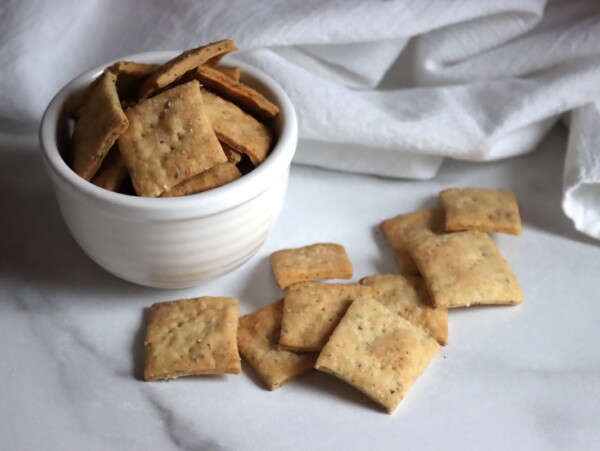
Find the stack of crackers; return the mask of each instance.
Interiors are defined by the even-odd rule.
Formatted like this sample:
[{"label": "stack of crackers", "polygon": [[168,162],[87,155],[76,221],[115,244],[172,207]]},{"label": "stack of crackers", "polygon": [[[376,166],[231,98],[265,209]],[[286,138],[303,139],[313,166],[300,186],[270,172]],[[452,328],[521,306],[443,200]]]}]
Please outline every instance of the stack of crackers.
[{"label": "stack of crackers", "polygon": [[238,49],[232,40],[223,40],[190,50],[161,65],[119,61],[109,67],[85,89],[69,98],[63,108],[66,115],[75,119],[69,158],[73,170],[83,178],[108,190],[127,193],[148,197],[168,197],[192,194],[215,188],[238,178],[263,162],[273,146],[272,119],[279,114],[279,108],[260,93],[240,81],[240,68],[219,65],[223,55]]},{"label": "stack of crackers", "polygon": [[516,197],[511,193],[499,190],[467,188],[445,190],[440,194],[441,208],[400,215],[382,222],[381,227],[395,252],[402,274],[387,274],[364,277],[356,284],[332,282],[331,279],[352,279],[353,266],[343,246],[333,243],[320,243],[300,248],[276,251],[270,258],[273,274],[284,294],[282,299],[237,319],[237,300],[229,298],[203,298],[156,304],[152,308],[146,340],[147,363],[145,376],[147,380],[171,378],[189,374],[240,373],[239,353],[244,357],[269,389],[273,390],[314,368],[332,374],[360,390],[390,413],[396,408],[414,382],[448,340],[448,309],[479,304],[519,304],[524,298],[517,279],[487,233],[493,230],[520,235],[521,227]]}]

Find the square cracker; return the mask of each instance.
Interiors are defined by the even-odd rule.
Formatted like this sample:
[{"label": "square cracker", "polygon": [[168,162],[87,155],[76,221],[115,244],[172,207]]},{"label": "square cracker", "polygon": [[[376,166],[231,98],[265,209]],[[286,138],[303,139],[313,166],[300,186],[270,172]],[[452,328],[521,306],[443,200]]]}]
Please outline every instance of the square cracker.
[{"label": "square cracker", "polygon": [[522,230],[517,198],[512,192],[496,189],[470,188],[454,188],[445,190],[440,193],[440,200],[446,214],[445,227],[447,231],[475,230],[485,232],[501,232],[520,236]]},{"label": "square cracker", "polygon": [[295,284],[285,290],[284,306],[279,343],[280,349],[305,352],[320,351],[352,302],[361,298],[371,296],[372,292],[371,288],[365,286],[341,284],[315,283],[308,282]]},{"label": "square cracker", "polygon": [[203,86],[229,101],[235,104],[248,113],[261,120],[267,120],[276,116],[279,112],[279,108],[259,92],[241,82],[235,80],[217,69],[206,66],[199,66],[189,75],[200,82]]},{"label": "square cracker", "polygon": [[284,289],[295,283],[301,282],[332,279],[351,279],[353,271],[353,267],[343,246],[333,243],[319,243],[295,249],[285,249],[271,253],[270,260],[274,275],[279,286]]},{"label": "square cracker", "polygon": [[182,85],[179,85],[129,108],[126,112],[130,125],[127,131],[120,136],[118,143],[137,194],[141,196],[156,197],[183,181],[227,160],[206,115],[198,82],[192,81]]},{"label": "square cracker", "polygon": [[448,343],[448,311],[444,309],[433,309],[433,303],[422,278],[418,276],[384,275],[373,275],[361,279],[359,283],[372,288],[373,297],[394,312],[417,326],[421,327],[434,338],[442,347]]},{"label": "square cracker", "polygon": [[391,413],[404,397],[410,387],[428,365],[440,348],[437,342],[420,328],[392,312],[386,307],[372,298],[366,298],[353,302],[320,354],[315,365],[316,369],[332,374],[352,385],[364,393]]},{"label": "square cracker", "polygon": [[420,270],[436,307],[445,308],[466,307],[476,304],[517,304],[522,302],[523,294],[517,279],[491,238],[485,232],[467,231],[436,236],[411,244],[410,252]]},{"label": "square cracker", "polygon": [[238,66],[219,66],[215,68],[238,83],[240,81],[242,73],[241,72],[241,68]]},{"label": "square cracker", "polygon": [[252,367],[270,390],[274,390],[291,380],[296,378],[312,369],[317,358],[318,354],[314,353],[307,353],[299,354],[279,349],[278,345],[283,307],[283,301],[280,300],[248,315],[239,318],[238,339],[239,351]]},{"label": "square cracker", "polygon": [[237,374],[241,372],[241,364],[237,346],[237,332],[239,309],[237,299],[225,297],[201,297],[190,299],[152,304],[146,333],[145,344],[146,358],[144,376],[146,381],[150,381],[175,378],[182,376],[209,374]]},{"label": "square cracker", "polygon": [[147,98],[159,90],[168,86],[189,71],[203,64],[208,62],[212,65],[216,65],[222,56],[229,52],[237,50],[237,47],[232,40],[226,39],[186,51],[166,63],[146,80],[139,89],[139,98],[143,99]]},{"label": "square cracker", "polygon": [[203,97],[207,116],[219,140],[239,152],[248,155],[254,165],[260,164],[267,156],[270,150],[273,137],[270,129],[234,104],[218,96],[207,90],[202,89]]},{"label": "square cracker", "polygon": [[81,108],[81,112],[75,126],[71,141],[74,171],[87,181],[91,181],[101,165],[105,157],[117,139],[128,127],[128,120],[121,107],[116,88],[116,75],[110,72],[104,72],[91,89],[89,95]]},{"label": "square cracker", "polygon": [[407,247],[411,240],[417,240],[443,232],[443,210],[439,209],[429,209],[400,215],[382,222],[380,226],[395,254],[396,259],[402,273],[409,275],[419,275],[419,271],[409,253]]},{"label": "square cracker", "polygon": [[170,197],[190,195],[206,191],[226,184],[243,176],[235,165],[227,162],[215,166],[173,187],[168,191],[164,192],[160,197]]},{"label": "square cracker", "polygon": [[104,160],[101,166],[92,180],[92,183],[102,188],[112,191],[117,192],[128,177],[128,172],[122,157],[118,148],[118,146],[113,146]]}]

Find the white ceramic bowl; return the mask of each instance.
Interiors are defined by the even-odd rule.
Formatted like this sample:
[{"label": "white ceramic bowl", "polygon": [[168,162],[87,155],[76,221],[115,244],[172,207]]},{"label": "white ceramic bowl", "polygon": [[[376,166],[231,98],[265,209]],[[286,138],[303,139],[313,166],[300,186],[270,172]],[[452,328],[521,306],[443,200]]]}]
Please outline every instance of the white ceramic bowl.
[{"label": "white ceramic bowl", "polygon": [[[261,91],[281,109],[275,122],[276,142],[271,153],[264,162],[248,174],[233,182],[206,192],[183,197],[167,198],[144,198],[115,193],[98,187],[77,176],[67,165],[60,154],[68,139],[67,122],[61,113],[62,104],[70,94],[85,87],[111,63],[104,64],[78,77],[66,85],[50,103],[42,119],[40,130],[40,142],[46,168],[51,178],[62,215],[73,236],[85,253],[99,265],[114,275],[135,283],[152,287],[175,288],[196,286],[225,274],[247,261],[261,247],[270,231],[284,201],[291,161],[297,145],[297,122],[294,108],[286,94],[279,85],[261,71],[244,63],[225,58],[224,63],[241,66],[243,74],[243,81]],[[141,62],[163,62],[175,56],[179,52],[152,52],[124,57],[120,59]]]}]

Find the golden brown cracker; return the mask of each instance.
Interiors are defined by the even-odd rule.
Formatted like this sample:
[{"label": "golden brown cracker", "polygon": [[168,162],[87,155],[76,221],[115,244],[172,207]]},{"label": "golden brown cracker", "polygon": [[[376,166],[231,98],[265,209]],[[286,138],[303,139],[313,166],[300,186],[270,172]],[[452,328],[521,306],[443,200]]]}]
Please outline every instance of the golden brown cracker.
[{"label": "golden brown cracker", "polygon": [[364,393],[390,413],[396,408],[414,382],[428,365],[440,348],[436,340],[419,328],[400,316],[395,314],[382,304],[370,297],[353,302],[321,352],[315,365],[316,369],[329,373],[345,381]]},{"label": "golden brown cracker", "polygon": [[219,66],[215,68],[233,80],[237,82],[239,82],[241,78],[241,68],[237,66]]},{"label": "golden brown cracker", "polygon": [[168,191],[164,192],[160,197],[172,197],[189,195],[206,191],[226,184],[243,176],[234,164],[227,162],[215,166],[173,187]]},{"label": "golden brown cracker", "polygon": [[241,372],[241,365],[237,345],[237,332],[239,309],[237,299],[225,297],[200,297],[191,299],[157,303],[152,305],[145,340],[146,357],[144,375],[145,381],[150,381],[176,378],[181,376],[211,374],[237,374]]},{"label": "golden brown cracker", "polygon": [[411,254],[421,272],[436,308],[453,308],[481,304],[517,304],[523,301],[523,293],[516,277],[492,240],[485,232],[468,231],[440,235],[414,242],[410,248]]},{"label": "golden brown cracker", "polygon": [[448,313],[446,309],[434,309],[431,297],[422,278],[418,276],[384,275],[373,275],[361,279],[359,283],[372,288],[373,297],[394,312],[417,326],[421,327],[443,346],[448,343]]},{"label": "golden brown cracker", "polygon": [[192,81],[165,91],[126,110],[130,125],[128,129],[119,139],[119,146],[137,193],[141,196],[154,197],[158,196],[185,180],[228,160],[217,139],[206,115],[199,86],[197,81]]},{"label": "golden brown cracker", "polygon": [[301,282],[332,279],[351,279],[353,271],[353,267],[343,246],[333,243],[319,243],[295,249],[285,249],[271,253],[270,260],[275,278],[279,286],[284,289],[295,283]]},{"label": "golden brown cracker", "polygon": [[230,164],[231,163],[237,165],[242,159],[242,154],[229,146],[225,143],[222,142],[220,143],[225,154]]},{"label": "golden brown cracker", "polygon": [[440,201],[445,211],[445,225],[446,231],[474,230],[485,232],[501,232],[520,236],[522,230],[517,198],[512,192],[498,189],[470,188],[453,188],[444,190],[440,194]]},{"label": "golden brown cracker", "polygon": [[285,292],[283,313],[279,343],[279,348],[293,351],[312,352],[321,350],[351,303],[356,300],[372,294],[372,290],[368,287],[364,286],[333,283],[314,283],[308,282],[295,284],[287,288]]},{"label": "golden brown cracker", "polygon": [[189,71],[205,63],[210,60],[212,64],[216,65],[222,56],[230,52],[238,49],[232,40],[226,39],[186,51],[166,63],[143,83],[139,90],[139,98],[144,99],[170,84]]},{"label": "golden brown cracker", "polygon": [[145,79],[157,71],[162,66],[159,64],[149,64],[130,61],[117,61],[108,68],[108,70],[118,75],[116,84],[118,93],[121,101],[138,101],[137,93],[141,85]]},{"label": "golden brown cracker", "polygon": [[267,120],[276,116],[279,112],[279,108],[259,92],[241,82],[235,80],[217,69],[205,66],[199,66],[189,75],[196,79],[206,88],[212,91],[221,97],[233,103],[251,115],[261,120]]},{"label": "golden brown cracker", "polygon": [[76,123],[71,140],[71,144],[73,159],[73,170],[88,182],[92,179],[100,167],[106,155],[117,139],[128,127],[128,120],[120,105],[115,85],[116,75],[105,71],[94,86],[81,110],[80,116]]},{"label": "golden brown cracker", "polygon": [[311,370],[317,358],[317,353],[304,353],[300,354],[279,349],[278,345],[283,307],[283,301],[280,300],[239,319],[238,338],[238,346],[241,354],[253,368],[269,389],[273,390]]},{"label": "golden brown cracker", "polygon": [[419,239],[442,232],[443,230],[443,211],[440,209],[428,209],[400,215],[383,221],[380,226],[395,254],[396,259],[402,273],[408,275],[418,275],[419,272],[407,249],[407,246],[411,240]]},{"label": "golden brown cracker", "polygon": [[249,156],[254,165],[258,165],[266,158],[270,150],[273,137],[270,129],[232,103],[218,96],[207,90],[201,89],[204,101],[206,114],[219,140],[225,143],[237,151]]},{"label": "golden brown cracker", "polygon": [[113,146],[104,160],[101,166],[92,180],[92,183],[100,187],[114,192],[118,192],[123,183],[128,178],[128,172],[122,157],[118,148],[118,146]]}]

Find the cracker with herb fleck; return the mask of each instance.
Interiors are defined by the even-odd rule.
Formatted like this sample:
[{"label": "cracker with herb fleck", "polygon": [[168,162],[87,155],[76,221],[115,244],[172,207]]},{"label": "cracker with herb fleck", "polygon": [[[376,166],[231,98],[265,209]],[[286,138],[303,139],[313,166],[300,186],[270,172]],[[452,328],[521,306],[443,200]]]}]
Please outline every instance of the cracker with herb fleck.
[{"label": "cracker with herb fleck", "polygon": [[139,90],[139,99],[145,99],[174,82],[184,74],[197,67],[208,62],[212,65],[217,65],[221,57],[230,52],[238,49],[232,40],[226,39],[193,49],[188,50],[162,65],[162,67],[149,77],[148,77]]},{"label": "cracker with herb fleck", "polygon": [[238,340],[239,351],[252,367],[270,390],[274,390],[293,379],[311,370],[319,354],[313,353],[298,353],[282,350],[278,348],[283,307],[283,301],[280,300],[239,319]]},{"label": "cracker with herb fleck", "polygon": [[371,298],[366,298],[353,302],[321,352],[315,365],[316,369],[329,373],[345,381],[364,393],[374,401],[384,407],[388,413],[392,413],[414,382],[429,364],[440,348],[436,340],[419,328],[400,316],[396,315],[381,303]]},{"label": "cracker with herb fleck", "polygon": [[121,107],[116,89],[116,75],[110,72],[104,72],[93,86],[87,99],[81,109],[71,140],[74,171],[88,182],[92,179],[100,167],[105,157],[120,135],[128,129],[128,120]]},{"label": "cracker with herb fleck", "polygon": [[233,103],[249,114],[261,120],[267,120],[276,116],[279,112],[279,108],[259,92],[241,82],[235,80],[217,69],[206,66],[199,66],[189,75],[197,80],[206,88],[217,94],[219,96]]},{"label": "cracker with herb fleck", "polygon": [[353,272],[353,267],[343,246],[333,243],[318,243],[312,245],[294,249],[285,249],[271,253],[270,260],[275,278],[279,286],[284,289],[295,283],[331,279],[351,279]]},{"label": "cracker with herb fleck", "polygon": [[146,381],[169,379],[192,375],[215,374],[237,374],[241,372],[241,364],[237,346],[237,333],[239,309],[237,299],[225,297],[200,297],[191,299],[157,303],[152,305],[145,340],[145,349],[146,357],[144,375]]},{"label": "cracker with herb fleck", "polygon": [[270,129],[232,103],[218,96],[207,90],[202,89],[202,93],[208,118],[219,140],[240,153],[248,155],[254,165],[259,165],[267,156],[270,150],[273,137]]},{"label": "cracker with herb fleck", "polygon": [[523,295],[519,282],[493,241],[485,232],[467,231],[434,236],[411,244],[410,252],[420,270],[436,308],[448,308],[465,307],[478,304],[518,304],[522,302]]},{"label": "cracker with herb fleck", "polygon": [[380,226],[395,254],[396,259],[402,273],[406,275],[418,275],[419,271],[409,253],[407,249],[407,246],[411,240],[417,240],[443,232],[443,211],[440,209],[429,209],[400,215],[383,221]]},{"label": "cracker with herb fleck", "polygon": [[312,352],[321,350],[351,303],[358,299],[371,296],[372,290],[368,287],[364,286],[333,283],[314,283],[309,282],[295,284],[285,290],[284,306],[279,343],[280,349],[305,352]]},{"label": "cracker with herb fleck", "polygon": [[517,198],[512,192],[498,189],[470,188],[453,188],[444,190],[440,194],[440,201],[445,211],[445,225],[446,231],[452,231],[473,230],[485,232],[501,232],[520,236],[522,230]]},{"label": "cracker with herb fleck", "polygon": [[165,91],[126,110],[130,125],[127,131],[120,136],[118,143],[137,194],[141,196],[156,197],[183,181],[228,160],[217,139],[205,112],[205,108],[197,81],[191,81]]},{"label": "cracker with herb fleck", "polygon": [[443,346],[448,343],[448,313],[446,309],[433,309],[433,303],[423,280],[420,276],[382,275],[373,275],[361,279],[359,283],[369,287],[373,290],[373,297],[394,312],[416,325],[421,327]]},{"label": "cracker with herb fleck", "polygon": [[92,183],[102,188],[115,192],[117,192],[128,177],[128,172],[122,157],[118,148],[118,146],[113,146],[104,160],[101,166],[92,180]]},{"label": "cracker with herb fleck", "polygon": [[160,197],[170,197],[190,195],[202,192],[224,185],[241,177],[242,175],[236,166],[228,162],[215,166],[173,187],[168,191],[164,192]]}]

